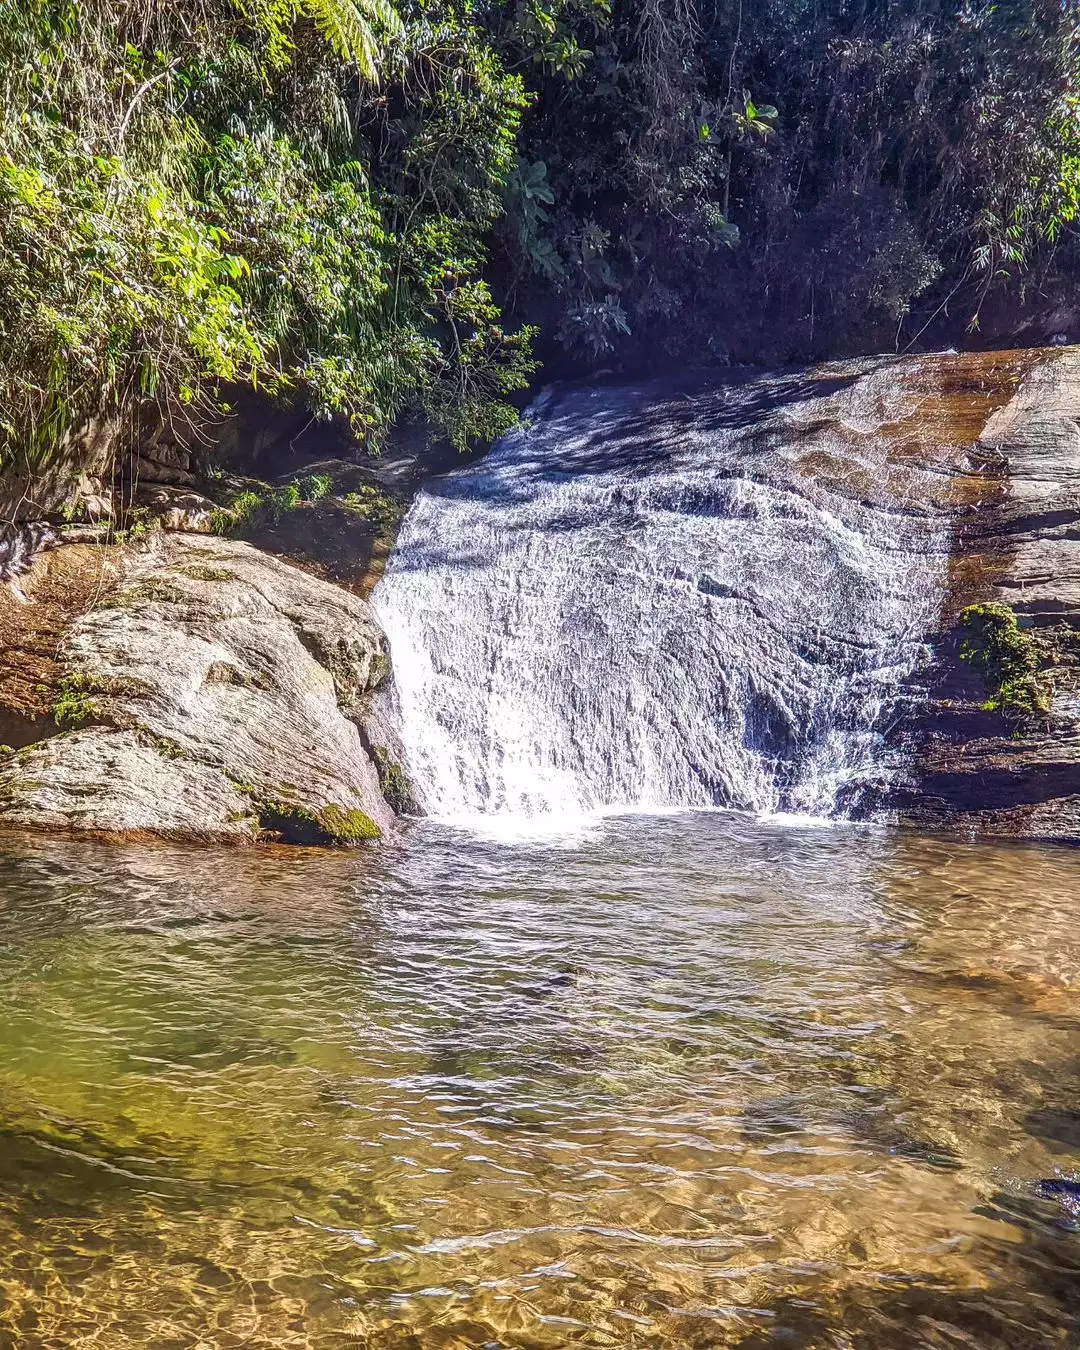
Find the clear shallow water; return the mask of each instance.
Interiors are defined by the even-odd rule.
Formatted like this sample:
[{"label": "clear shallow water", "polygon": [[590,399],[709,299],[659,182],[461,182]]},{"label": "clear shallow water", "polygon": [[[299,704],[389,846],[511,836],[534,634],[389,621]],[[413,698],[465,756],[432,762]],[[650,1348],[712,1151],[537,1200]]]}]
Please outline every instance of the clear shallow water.
[{"label": "clear shallow water", "polygon": [[719,815],[608,818],[585,836],[505,844],[426,824],[400,848],[356,855],[125,848],[6,836],[0,843],[0,1345],[26,1347],[557,1347],[960,1347],[1074,1346],[1080,1241],[1030,1183],[1080,1162],[1080,937],[1075,914],[1080,855],[764,822]]}]

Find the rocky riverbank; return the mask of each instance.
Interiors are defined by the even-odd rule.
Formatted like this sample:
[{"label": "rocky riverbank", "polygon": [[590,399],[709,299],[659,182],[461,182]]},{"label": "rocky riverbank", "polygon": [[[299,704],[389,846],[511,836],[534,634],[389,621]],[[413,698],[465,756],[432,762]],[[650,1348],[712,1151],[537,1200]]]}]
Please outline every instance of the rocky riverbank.
[{"label": "rocky riverbank", "polygon": [[[112,835],[240,842],[355,843],[384,838],[414,805],[379,694],[391,672],[389,646],[367,603],[410,496],[440,461],[408,453],[375,464],[262,451],[247,461],[224,445],[221,469],[209,472],[174,444],[151,439],[141,456],[112,473],[82,474],[62,506],[42,520],[20,520],[8,535],[7,579],[0,600],[0,823]],[[741,371],[603,423],[602,453],[629,471],[675,455],[686,438],[742,437],[742,481],[800,519],[832,521],[829,548],[853,549],[845,585],[858,581],[859,550],[873,538],[887,560],[880,595],[903,589],[901,566],[926,573],[897,640],[927,653],[894,703],[884,776],[854,780],[837,803],[859,813],[934,829],[1080,842],[1080,348],[1046,349],[865,360],[768,378]],[[835,660],[839,672],[866,636],[839,580],[821,622],[790,654],[797,673]],[[745,581],[722,587],[709,569],[698,586],[715,626],[744,618],[748,645],[793,643],[792,625],[751,606]],[[761,671],[743,733],[747,749],[766,735],[778,776],[814,728],[787,722]],[[775,567],[792,566],[806,524],[776,535]],[[732,520],[755,519],[751,493],[735,493]],[[886,650],[873,657],[874,680],[885,679],[893,662]],[[716,717],[740,714],[733,685]],[[709,679],[719,686],[733,674],[718,657]],[[722,497],[705,497],[693,508],[710,519]]]},{"label": "rocky riverbank", "polygon": [[133,454],[104,430],[41,480],[0,472],[0,502],[6,522],[0,542],[0,823],[111,836],[145,836],[240,843],[353,844],[385,838],[394,831],[395,811],[413,807],[400,766],[364,729],[372,697],[390,675],[388,646],[366,602],[390,551],[406,503],[424,475],[444,465],[445,454],[404,438],[380,460],[357,460],[339,434],[259,409],[222,426],[216,444],[188,443],[164,426],[149,431]]},{"label": "rocky riverbank", "polygon": [[[295,843],[354,843],[379,839],[395,823],[358,727],[368,700],[390,672],[386,643],[365,601],[237,541],[161,532],[144,549],[109,558],[110,575],[92,604],[64,630],[50,715],[22,720],[23,746],[0,755],[0,822],[117,835],[141,834],[237,842],[273,837]],[[33,570],[23,585],[34,596]]]},{"label": "rocky riverbank", "polygon": [[1027,368],[1014,395],[987,419],[970,451],[983,469],[978,486],[957,516],[952,547],[951,584],[939,631],[932,635],[934,654],[926,711],[899,737],[904,753],[913,757],[910,779],[894,800],[902,819],[961,831],[1080,842],[1080,349],[1068,348],[1025,354]]}]

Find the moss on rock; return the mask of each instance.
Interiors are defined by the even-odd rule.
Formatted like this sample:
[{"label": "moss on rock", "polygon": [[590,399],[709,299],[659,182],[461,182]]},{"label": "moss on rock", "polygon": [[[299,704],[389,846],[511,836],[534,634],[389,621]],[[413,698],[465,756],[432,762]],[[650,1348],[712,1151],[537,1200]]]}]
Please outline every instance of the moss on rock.
[{"label": "moss on rock", "polygon": [[960,658],[980,671],[992,692],[982,707],[987,711],[998,711],[1009,716],[1024,719],[1048,715],[1052,705],[1052,689],[1049,682],[1041,673],[1040,649],[1032,635],[1020,628],[1015,612],[1005,604],[984,603],[968,606],[960,616],[963,633]]},{"label": "moss on rock", "polygon": [[187,602],[189,597],[183,589],[167,578],[153,577],[139,582],[134,585],[118,589],[101,601],[97,608],[102,609],[132,609],[148,604],[181,605]]},{"label": "moss on rock", "polygon": [[222,582],[233,581],[237,579],[235,571],[226,568],[197,565],[191,565],[180,569],[183,575],[196,581],[211,582]]},{"label": "moss on rock", "polygon": [[321,808],[300,806],[294,803],[272,800],[260,802],[257,807],[261,829],[277,836],[282,842],[302,846],[348,846],[380,840],[383,832],[370,817],[359,810],[330,805]]},{"label": "moss on rock", "polygon": [[53,711],[53,719],[57,727],[71,729],[81,726],[88,722],[100,720],[102,709],[94,696],[103,692],[98,680],[89,674],[77,673],[67,675],[58,682],[57,696]]},{"label": "moss on rock", "polygon": [[379,778],[380,786],[383,796],[397,816],[402,816],[423,814],[413,794],[411,784],[401,765],[391,758],[384,746],[374,746],[371,753]]},{"label": "moss on rock", "polygon": [[329,806],[316,813],[316,817],[328,837],[329,842],[340,844],[352,844],[377,840],[382,837],[382,831],[368,815],[356,809],[350,809]]},{"label": "moss on rock", "polygon": [[122,727],[133,725],[132,720],[119,710],[104,703],[101,699],[136,698],[144,695],[149,691],[140,681],[77,671],[64,676],[57,684],[56,700],[52,712],[53,721],[59,729],[73,730],[91,723],[99,723]]}]

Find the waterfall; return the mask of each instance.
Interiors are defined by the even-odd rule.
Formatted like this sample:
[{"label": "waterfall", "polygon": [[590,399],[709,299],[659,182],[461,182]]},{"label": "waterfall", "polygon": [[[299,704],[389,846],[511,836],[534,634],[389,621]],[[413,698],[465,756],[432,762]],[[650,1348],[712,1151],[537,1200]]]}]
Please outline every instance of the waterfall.
[{"label": "waterfall", "polygon": [[37,553],[46,549],[56,547],[60,541],[55,527],[46,522],[31,522],[18,525],[0,523],[0,583],[11,582],[29,569]]},{"label": "waterfall", "polygon": [[930,471],[905,460],[902,427],[918,414],[919,381],[897,377],[896,362],[875,361],[771,378],[701,376],[629,388],[563,389],[541,396],[520,429],[504,438],[485,458],[428,483],[412,507],[373,602],[392,646],[397,717],[405,759],[426,809],[438,816],[724,806],[754,811],[838,815],[850,811],[882,779],[884,737],[908,697],[942,602],[949,553],[945,513],[928,504]]}]

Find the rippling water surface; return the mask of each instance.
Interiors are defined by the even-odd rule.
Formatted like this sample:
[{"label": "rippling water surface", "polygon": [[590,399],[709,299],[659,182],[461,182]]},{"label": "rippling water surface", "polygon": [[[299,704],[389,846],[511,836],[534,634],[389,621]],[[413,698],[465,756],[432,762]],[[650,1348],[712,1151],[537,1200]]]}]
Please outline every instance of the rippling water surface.
[{"label": "rippling water surface", "polygon": [[1034,1197],[1033,1182],[1077,1166],[1080,1156],[1080,856],[1068,852],[965,844],[713,815],[608,819],[583,838],[505,842],[422,825],[399,848],[358,855],[187,852],[5,837],[0,843],[0,1347],[358,1347],[816,1347],[855,1348],[1076,1346],[1080,1240],[1057,1205]]}]

